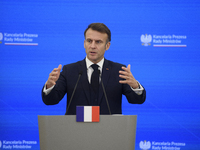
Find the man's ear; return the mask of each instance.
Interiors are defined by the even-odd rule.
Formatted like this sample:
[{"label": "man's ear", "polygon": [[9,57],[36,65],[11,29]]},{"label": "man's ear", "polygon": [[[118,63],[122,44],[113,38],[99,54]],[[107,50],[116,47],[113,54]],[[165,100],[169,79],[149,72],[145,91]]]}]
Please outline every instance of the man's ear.
[{"label": "man's ear", "polygon": [[84,40],[84,47],[85,49],[85,44],[86,40]]},{"label": "man's ear", "polygon": [[110,47],[111,43],[109,42],[108,41],[106,45],[106,49],[107,51]]}]

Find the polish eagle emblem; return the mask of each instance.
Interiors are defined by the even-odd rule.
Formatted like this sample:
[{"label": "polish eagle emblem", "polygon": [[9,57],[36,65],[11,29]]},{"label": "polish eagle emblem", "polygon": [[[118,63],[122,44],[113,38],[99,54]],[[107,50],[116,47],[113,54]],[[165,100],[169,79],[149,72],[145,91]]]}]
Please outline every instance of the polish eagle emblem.
[{"label": "polish eagle emblem", "polygon": [[140,149],[145,150],[147,150],[151,148],[151,144],[150,141],[149,141],[143,140],[145,141],[142,141],[139,143]]},{"label": "polish eagle emblem", "polygon": [[0,42],[3,38],[3,35],[4,34],[0,33]]},{"label": "polish eagle emblem", "polygon": [[147,46],[152,45],[150,43],[152,40],[152,36],[150,35],[144,34],[146,35],[141,35],[140,40],[141,38],[142,45]]}]

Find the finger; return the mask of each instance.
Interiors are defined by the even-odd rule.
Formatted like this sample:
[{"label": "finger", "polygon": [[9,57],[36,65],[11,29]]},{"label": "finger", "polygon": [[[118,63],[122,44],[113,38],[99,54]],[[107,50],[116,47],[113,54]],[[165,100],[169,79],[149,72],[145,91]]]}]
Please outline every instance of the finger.
[{"label": "finger", "polygon": [[119,74],[122,75],[129,77],[133,77],[132,76],[131,72],[123,71],[119,71]]},{"label": "finger", "polygon": [[49,76],[49,79],[52,80],[56,81],[58,77],[56,76]]},{"label": "finger", "polygon": [[59,73],[57,72],[53,71],[48,75],[51,76],[55,76]]},{"label": "finger", "polygon": [[124,71],[128,71],[128,68],[127,68],[123,66],[121,67]]},{"label": "finger", "polygon": [[60,72],[62,68],[62,67],[61,63],[58,67],[59,68],[54,68],[52,72]]},{"label": "finger", "polygon": [[54,73],[58,72],[58,68],[54,68],[51,73],[56,72]]},{"label": "finger", "polygon": [[118,72],[122,75],[127,75],[129,74],[125,71],[120,71]]},{"label": "finger", "polygon": [[123,74],[123,72],[126,73],[130,73],[130,70],[128,68],[124,67],[121,68],[124,69],[120,71],[122,71]]},{"label": "finger", "polygon": [[131,68],[130,63],[127,67],[127,68],[130,72]]},{"label": "finger", "polygon": [[[59,68],[54,68],[52,72],[59,72]],[[60,68],[60,70],[61,70],[61,69]]]},{"label": "finger", "polygon": [[62,67],[61,63],[58,67],[58,71],[60,72],[62,68]]},{"label": "finger", "polygon": [[119,80],[119,83],[123,84],[127,84],[128,83],[127,80]]},{"label": "finger", "polygon": [[128,77],[129,76],[123,75],[119,75],[120,78],[127,79]]}]

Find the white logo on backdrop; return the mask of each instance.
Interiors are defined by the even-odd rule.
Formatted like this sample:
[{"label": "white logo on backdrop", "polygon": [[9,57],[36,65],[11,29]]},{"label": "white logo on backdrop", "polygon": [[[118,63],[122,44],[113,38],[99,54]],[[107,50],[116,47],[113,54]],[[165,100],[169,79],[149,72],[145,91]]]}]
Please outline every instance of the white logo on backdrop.
[{"label": "white logo on backdrop", "polygon": [[142,34],[140,38],[142,43],[142,45],[147,46],[151,45],[150,42],[152,41],[152,37],[149,33],[149,35],[145,34],[145,35]]},{"label": "white logo on backdrop", "polygon": [[3,38],[3,35],[4,34],[0,33],[0,42]]},{"label": "white logo on backdrop", "polygon": [[149,141],[143,140],[145,141],[142,141],[139,143],[140,149],[145,150],[147,150],[151,148],[151,144],[150,141]]},{"label": "white logo on backdrop", "polygon": [[0,140],[0,149],[2,146],[2,142]]}]

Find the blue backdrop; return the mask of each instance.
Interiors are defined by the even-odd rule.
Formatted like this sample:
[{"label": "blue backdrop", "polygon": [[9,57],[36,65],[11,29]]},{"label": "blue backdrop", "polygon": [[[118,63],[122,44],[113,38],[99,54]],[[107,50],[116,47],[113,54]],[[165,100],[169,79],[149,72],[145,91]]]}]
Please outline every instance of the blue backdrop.
[{"label": "blue backdrop", "polygon": [[[147,92],[147,98],[145,103],[141,105],[132,105],[128,103],[125,97],[123,97],[123,115],[138,115],[136,142],[136,150],[142,149],[144,140],[151,144],[147,149],[192,150],[200,149],[200,92],[199,88],[200,82],[200,48],[199,44],[200,32],[200,2],[196,0],[154,0],[150,1],[146,0],[141,1],[137,0],[108,0],[104,1],[90,0],[73,0],[69,1],[61,0],[42,0],[21,0],[17,1],[13,0],[0,0],[0,66],[1,70],[0,77],[0,149],[24,149],[39,150],[39,139],[37,115],[64,115],[66,107],[66,97],[57,105],[51,106],[47,106],[42,102],[41,95],[41,90],[48,77],[49,73],[60,64],[63,65],[81,60],[86,56],[83,44],[84,38],[83,33],[89,23],[96,22],[103,22],[109,27],[112,33],[111,48],[104,54],[107,59],[125,64],[131,64],[131,70],[136,79],[144,86]],[[141,39],[142,34],[147,37],[146,41]]]}]

